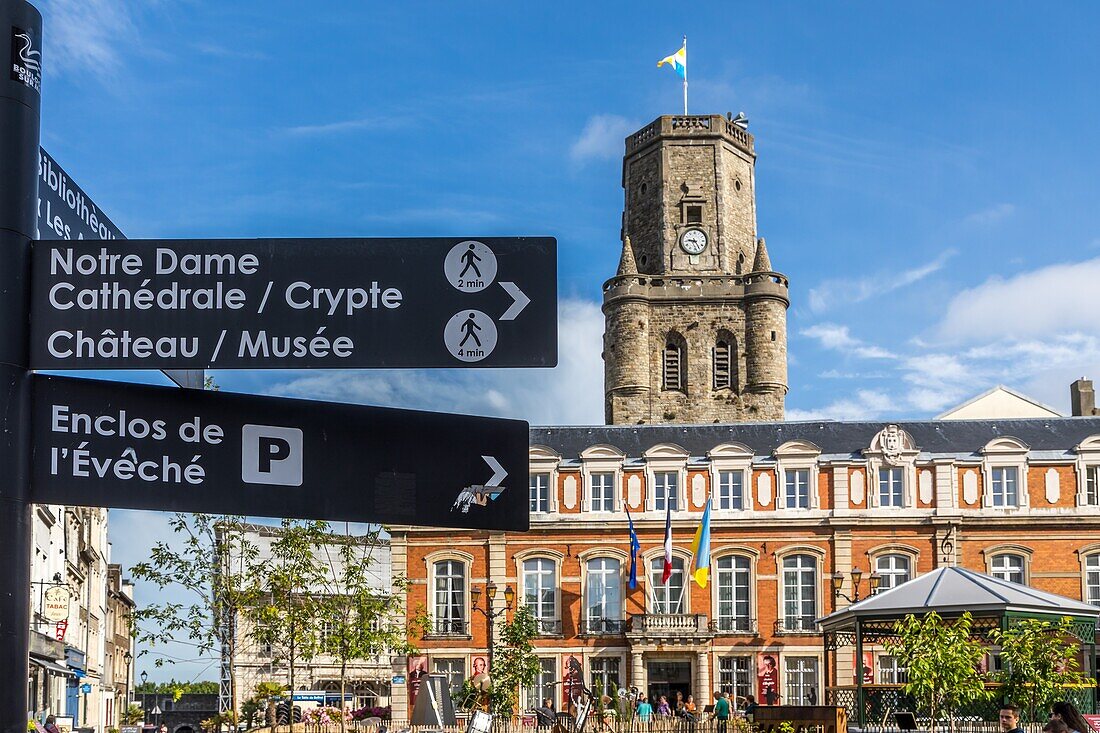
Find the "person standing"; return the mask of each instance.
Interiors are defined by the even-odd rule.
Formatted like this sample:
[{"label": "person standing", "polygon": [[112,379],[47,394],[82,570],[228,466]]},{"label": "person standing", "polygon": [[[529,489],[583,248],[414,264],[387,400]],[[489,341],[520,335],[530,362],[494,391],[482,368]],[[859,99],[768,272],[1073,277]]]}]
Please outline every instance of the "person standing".
[{"label": "person standing", "polygon": [[1050,716],[1052,720],[1059,720],[1063,722],[1071,733],[1091,733],[1091,727],[1072,703],[1064,701],[1053,704]]},{"label": "person standing", "polygon": [[717,733],[726,733],[731,712],[729,701],[726,696],[722,691],[716,691],[715,695],[714,714],[717,721]]},{"label": "person standing", "polygon": [[46,717],[44,729],[48,733],[61,733],[59,728],[56,723],[56,719],[54,715],[50,715]]},{"label": "person standing", "polygon": [[999,711],[999,722],[1001,730],[1005,733],[1025,733],[1019,724],[1019,707],[1011,703],[1003,705]]},{"label": "person standing", "polygon": [[637,716],[640,722],[645,723],[649,722],[653,714],[653,708],[649,703],[646,696],[642,695],[637,708]]},{"label": "person standing", "polygon": [[754,695],[748,693],[745,697],[745,704],[743,712],[746,717],[753,716],[758,706]]}]

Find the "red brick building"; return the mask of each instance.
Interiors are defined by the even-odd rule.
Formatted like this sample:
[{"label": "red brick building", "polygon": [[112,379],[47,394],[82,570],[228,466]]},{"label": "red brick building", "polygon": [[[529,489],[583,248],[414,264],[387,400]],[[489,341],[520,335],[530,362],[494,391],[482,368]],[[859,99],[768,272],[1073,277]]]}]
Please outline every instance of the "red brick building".
[{"label": "red brick building", "polygon": [[[475,658],[488,655],[487,618],[473,609],[472,591],[481,592],[479,606],[484,608],[487,582],[498,586],[494,608],[504,609],[507,586],[540,620],[538,647],[546,674],[524,704],[551,692],[558,701],[569,655],[577,658],[589,683],[601,677],[657,695],[681,690],[707,702],[717,686],[737,694],[762,693],[759,677],[767,656],[775,661],[779,701],[821,700],[823,649],[814,621],[848,602],[832,591],[836,574],[846,596],[867,595],[874,575],[885,589],[942,565],[957,565],[1100,605],[1100,417],[935,421],[898,424],[829,422],[543,428],[531,430],[530,533],[457,533],[451,530],[392,529],[393,571],[410,577],[408,608],[424,608],[434,621],[432,632],[419,641],[430,670],[468,678]],[[690,545],[708,497],[712,500],[710,581],[705,589],[691,581]],[[671,502],[675,570],[668,585],[660,584],[666,502]],[[628,507],[640,539],[636,589],[629,589]],[[866,663],[876,682],[893,682],[893,661],[878,649]],[[854,660],[840,658],[837,680],[851,676]],[[852,571],[862,571],[859,588],[853,588]]]}]

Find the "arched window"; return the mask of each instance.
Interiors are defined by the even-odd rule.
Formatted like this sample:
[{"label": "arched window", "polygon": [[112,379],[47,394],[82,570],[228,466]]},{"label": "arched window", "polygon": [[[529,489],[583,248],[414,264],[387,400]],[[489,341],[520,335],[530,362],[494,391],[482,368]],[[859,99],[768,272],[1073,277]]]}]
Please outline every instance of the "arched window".
[{"label": "arched window", "polygon": [[1086,576],[1085,580],[1086,602],[1095,605],[1100,606],[1100,553],[1087,556],[1085,563]]},{"label": "arched window", "polygon": [[590,559],[587,563],[585,604],[586,610],[585,627],[588,633],[621,633],[623,625],[621,566],[619,559],[604,557]]},{"label": "arched window", "polygon": [[785,631],[813,631],[817,612],[817,562],[813,556],[805,554],[787,556],[783,561],[783,626]]},{"label": "arched window", "polygon": [[993,577],[1010,582],[1021,584],[1025,584],[1025,560],[1023,556],[1015,554],[997,554],[990,560],[990,570]]},{"label": "arched window", "polygon": [[445,560],[434,563],[434,602],[435,634],[467,634],[465,620],[465,564],[457,560]]},{"label": "arched window", "polygon": [[732,348],[729,340],[720,337],[715,344],[713,351],[713,388],[716,390],[732,388]]},{"label": "arched window", "polygon": [[751,567],[749,558],[737,555],[728,555],[718,558],[716,563],[717,607],[717,621],[719,631],[734,632],[754,632],[755,628],[751,604]]},{"label": "arched window", "polygon": [[662,583],[662,578],[665,559],[661,556],[652,559],[650,563],[651,569],[650,580],[651,592],[651,612],[660,615],[680,614],[685,613],[685,585],[684,558],[674,556],[672,560],[672,571],[667,584]]},{"label": "arched window", "polygon": [[663,372],[663,389],[667,391],[686,391],[686,374],[685,351],[683,339],[676,334],[670,332],[664,348],[662,364]]},{"label": "arched window", "polygon": [[556,606],[555,562],[548,558],[534,558],[523,561],[523,572],[524,603],[536,620],[541,621],[548,621],[557,619]]},{"label": "arched window", "polygon": [[717,333],[712,355],[713,388],[716,390],[725,389],[737,390],[739,385],[738,368],[738,351],[736,338],[733,333],[726,330],[721,330]]},{"label": "arched window", "polygon": [[880,556],[876,560],[876,571],[879,576],[879,591],[886,591],[911,580],[911,567],[910,558],[901,554],[889,554]]}]

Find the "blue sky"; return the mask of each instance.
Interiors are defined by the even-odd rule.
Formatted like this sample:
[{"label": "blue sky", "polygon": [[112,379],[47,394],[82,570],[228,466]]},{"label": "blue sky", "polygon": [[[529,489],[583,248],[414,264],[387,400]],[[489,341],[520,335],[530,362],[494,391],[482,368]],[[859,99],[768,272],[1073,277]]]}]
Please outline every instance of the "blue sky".
[{"label": "blue sky", "polygon": [[[789,418],[927,417],[1001,382],[1065,411],[1072,378],[1100,374],[1100,147],[1095,144],[1100,56],[1094,40],[1100,7],[1071,2],[1042,9],[1026,3],[911,4],[431,3],[50,0],[45,3],[43,144],[130,237],[554,235],[559,239],[562,361],[557,369],[420,372],[227,372],[215,374],[223,389],[518,417],[542,424],[602,422],[599,287],[618,262],[622,137],[653,119],[680,110],[679,78],[655,64],[688,34],[692,113],[746,112],[756,139],[759,224],[776,268],[791,277]],[[116,555],[137,559],[162,526],[150,515],[114,513]],[[125,377],[159,381],[155,373]]]}]

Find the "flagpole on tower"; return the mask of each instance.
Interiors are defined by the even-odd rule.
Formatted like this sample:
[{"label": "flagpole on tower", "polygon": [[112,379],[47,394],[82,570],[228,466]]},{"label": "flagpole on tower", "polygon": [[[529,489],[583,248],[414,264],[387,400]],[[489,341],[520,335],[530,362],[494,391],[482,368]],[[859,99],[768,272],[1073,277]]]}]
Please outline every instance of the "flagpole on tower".
[{"label": "flagpole on tower", "polygon": [[683,35],[683,46],[685,53],[685,63],[684,68],[683,89],[684,115],[688,116],[688,83],[686,59],[686,48],[687,44],[686,35]]}]

